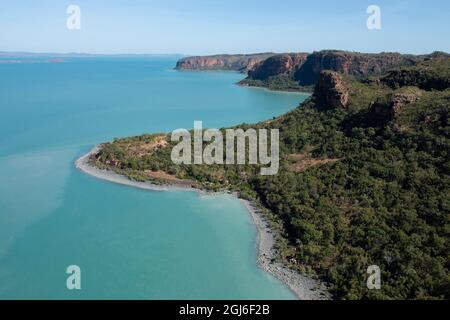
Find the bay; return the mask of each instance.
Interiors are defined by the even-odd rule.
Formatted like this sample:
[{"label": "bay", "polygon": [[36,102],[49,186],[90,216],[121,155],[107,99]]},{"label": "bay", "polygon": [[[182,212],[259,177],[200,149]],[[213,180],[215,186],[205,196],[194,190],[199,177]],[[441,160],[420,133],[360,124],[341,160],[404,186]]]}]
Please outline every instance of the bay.
[{"label": "bay", "polygon": [[[179,72],[172,70],[178,56],[144,57],[106,57],[67,58],[63,63],[34,62],[26,63],[0,63],[0,299],[92,299],[293,299],[293,295],[283,284],[258,268],[256,262],[256,230],[244,206],[236,199],[228,195],[202,197],[193,192],[150,192],[102,181],[84,174],[74,168],[74,161],[94,145],[118,137],[173,130],[179,128],[191,129],[195,120],[202,120],[204,127],[217,128],[245,122],[250,123],[271,118],[291,110],[308,96],[302,94],[269,92],[261,89],[242,88],[235,85],[244,75],[232,72]],[[66,287],[66,268],[70,265],[79,265],[82,273],[82,290],[69,292]]]}]

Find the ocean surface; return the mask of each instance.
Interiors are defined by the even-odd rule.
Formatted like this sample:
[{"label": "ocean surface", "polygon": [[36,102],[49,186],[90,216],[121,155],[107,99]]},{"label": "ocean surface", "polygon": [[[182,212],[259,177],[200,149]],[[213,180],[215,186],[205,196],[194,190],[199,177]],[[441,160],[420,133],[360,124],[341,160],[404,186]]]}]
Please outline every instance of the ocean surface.
[{"label": "ocean surface", "polygon": [[[96,144],[118,137],[173,130],[179,128],[192,129],[194,120],[202,120],[204,128],[222,127],[245,122],[250,123],[280,115],[296,107],[307,96],[299,94],[278,93],[252,88],[242,88],[235,85],[244,75],[232,72],[173,72],[177,56],[156,57],[100,57],[66,58],[61,62],[41,58],[23,62],[2,61],[0,68],[0,299],[114,299],[291,299],[295,296],[280,282],[258,268],[256,262],[256,230],[243,204],[230,196],[201,196],[193,192],[155,192],[136,189],[99,180],[75,169],[74,161]],[[81,269],[81,290],[70,291],[66,287],[68,265],[78,265]]]}]

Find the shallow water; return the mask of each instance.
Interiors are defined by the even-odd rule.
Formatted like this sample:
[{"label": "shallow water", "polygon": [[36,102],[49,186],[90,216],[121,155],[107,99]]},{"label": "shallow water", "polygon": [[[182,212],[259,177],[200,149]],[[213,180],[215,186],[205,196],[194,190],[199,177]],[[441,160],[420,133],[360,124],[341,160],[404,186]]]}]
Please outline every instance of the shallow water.
[{"label": "shallow water", "polygon": [[[201,197],[191,192],[155,192],[136,189],[99,180],[74,169],[73,161],[98,143],[119,137],[151,132],[171,131],[178,128],[192,128],[194,120],[202,120],[204,127],[222,127],[243,122],[249,123],[270,118],[296,107],[306,96],[298,94],[277,93],[234,86],[244,76],[231,72],[177,72],[172,70],[177,57],[102,57],[98,58],[69,58],[63,63],[0,63],[0,298],[48,298],[201,299],[290,299],[294,295],[281,283],[259,269],[256,264],[256,231],[242,203],[230,196]],[[66,268],[70,265],[80,265],[82,290],[69,292],[66,287]]]}]

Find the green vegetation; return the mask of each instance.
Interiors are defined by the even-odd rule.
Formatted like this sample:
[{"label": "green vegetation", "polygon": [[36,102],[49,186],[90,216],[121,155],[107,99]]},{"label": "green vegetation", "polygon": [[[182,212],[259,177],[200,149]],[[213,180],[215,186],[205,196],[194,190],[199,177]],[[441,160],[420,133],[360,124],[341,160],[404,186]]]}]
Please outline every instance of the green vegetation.
[{"label": "green vegetation", "polygon": [[257,80],[248,78],[243,80],[238,83],[241,85],[248,86],[261,87],[276,91],[291,91],[308,92],[312,92],[315,86],[300,86],[298,82],[293,79],[291,75],[282,75],[272,76],[265,80]]},{"label": "green vegetation", "polygon": [[[348,106],[317,109],[314,95],[293,111],[276,119],[258,124],[250,127],[279,128],[281,161],[279,175],[260,177],[258,167],[245,165],[191,165],[175,165],[170,161],[171,143],[154,147],[155,135],[119,139],[104,145],[99,155],[93,160],[97,165],[123,173],[134,179],[151,180],[144,172],[161,170],[181,178],[196,180],[203,188],[217,190],[226,188],[240,192],[241,196],[262,204],[283,227],[284,241],[280,241],[281,259],[300,271],[315,274],[327,282],[336,298],[345,299],[450,299],[450,238],[450,89],[448,85],[450,65],[450,59],[433,59],[412,67],[395,70],[381,79],[375,78],[360,80],[344,77],[350,93]],[[367,267],[371,265],[378,265],[382,272],[382,290],[368,290],[366,286]],[[423,77],[416,75],[432,74],[433,83],[447,83],[446,87],[424,85]],[[392,117],[385,118],[384,108],[391,112]],[[251,126],[241,125],[244,130]]]},{"label": "green vegetation", "polygon": [[[443,90],[450,86],[450,59],[444,54],[435,53],[436,57],[423,62],[416,66],[406,67],[391,71],[386,76],[382,78],[383,82],[394,88],[397,88],[405,86],[415,86],[425,90]],[[439,60],[439,64],[435,62]]]}]

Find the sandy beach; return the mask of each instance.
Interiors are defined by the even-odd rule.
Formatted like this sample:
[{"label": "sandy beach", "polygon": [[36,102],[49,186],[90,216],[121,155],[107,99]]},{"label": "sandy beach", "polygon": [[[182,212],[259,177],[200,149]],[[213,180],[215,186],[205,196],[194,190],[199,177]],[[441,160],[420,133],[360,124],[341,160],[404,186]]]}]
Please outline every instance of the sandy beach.
[{"label": "sandy beach", "polygon": [[[330,295],[327,291],[324,285],[317,280],[297,272],[276,261],[278,254],[274,247],[276,239],[273,232],[255,204],[246,200],[240,199],[247,209],[257,230],[257,263],[260,268],[284,283],[296,296],[299,300],[319,300],[330,299]],[[76,168],[94,177],[111,182],[133,187],[154,191],[184,191],[195,192],[202,196],[211,196],[223,194],[231,194],[239,199],[237,193],[225,192],[210,192],[185,186],[178,186],[166,184],[158,185],[147,182],[141,182],[133,181],[124,176],[108,170],[101,170],[89,164],[89,157],[99,151],[100,146],[95,146],[92,150],[75,161]]]}]

